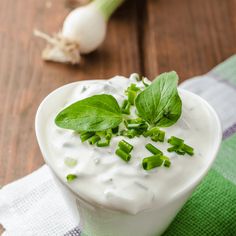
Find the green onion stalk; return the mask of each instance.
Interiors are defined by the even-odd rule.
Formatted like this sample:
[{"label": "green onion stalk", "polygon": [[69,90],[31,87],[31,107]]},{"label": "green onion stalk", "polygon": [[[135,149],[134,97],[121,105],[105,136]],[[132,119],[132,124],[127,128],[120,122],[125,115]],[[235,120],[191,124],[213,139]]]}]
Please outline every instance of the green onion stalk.
[{"label": "green onion stalk", "polygon": [[34,32],[35,35],[44,39],[49,43],[42,53],[42,57],[44,60],[64,63],[77,64],[80,62],[81,54],[87,54],[97,49],[103,42],[105,38],[107,29],[107,24],[111,16],[115,11],[125,0],[95,0],[90,3],[84,6],[79,7],[71,11],[65,19],[61,31],[56,36],[52,37],[40,31],[36,30]]}]

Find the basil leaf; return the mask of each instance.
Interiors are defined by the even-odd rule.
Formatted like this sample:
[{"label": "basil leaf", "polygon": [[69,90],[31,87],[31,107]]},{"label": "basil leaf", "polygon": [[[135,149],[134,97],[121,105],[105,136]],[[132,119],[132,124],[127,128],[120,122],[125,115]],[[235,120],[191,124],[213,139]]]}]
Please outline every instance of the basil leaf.
[{"label": "basil leaf", "polygon": [[105,94],[97,95],[89,97],[74,103],[63,110],[56,116],[55,121],[56,125],[62,128],[74,130],[79,132],[88,131],[86,132],[95,131],[101,131],[117,127],[122,121],[122,116],[120,108],[116,100],[113,96]]},{"label": "basil leaf", "polygon": [[151,85],[138,95],[135,102],[136,106],[138,112],[140,117],[147,121],[149,124],[158,126],[163,127],[167,127],[172,125],[177,122],[181,114],[182,110],[182,103],[177,91],[178,77],[177,72],[171,71],[173,72],[164,73],[160,75],[153,81]]}]

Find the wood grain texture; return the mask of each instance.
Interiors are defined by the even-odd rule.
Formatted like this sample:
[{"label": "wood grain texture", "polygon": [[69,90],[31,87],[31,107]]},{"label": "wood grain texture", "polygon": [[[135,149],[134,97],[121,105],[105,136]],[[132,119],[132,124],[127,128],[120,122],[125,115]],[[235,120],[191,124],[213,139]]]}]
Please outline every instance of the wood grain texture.
[{"label": "wood grain texture", "polygon": [[152,78],[157,74],[165,71],[176,70],[179,74],[182,80],[207,72],[219,63],[236,52],[236,17],[235,13],[236,5],[236,0],[177,0],[161,0],[157,1],[153,0],[148,0],[145,8],[146,16],[143,23],[143,53],[144,73],[148,76]]},{"label": "wood grain texture", "polygon": [[30,173],[44,163],[36,141],[34,130],[34,116],[40,101],[50,92],[56,88],[70,82],[87,79],[108,78],[117,74],[128,75],[133,72],[138,72],[152,78],[159,73],[175,69],[180,75],[182,80],[207,72],[218,63],[236,52],[236,0],[144,0],[140,1],[130,0],[125,3],[112,18],[109,24],[107,38],[99,50],[85,57],[80,66],[73,66],[50,63],[46,63],[41,60],[40,54],[45,45],[43,41],[34,37],[32,33],[34,28],[53,33],[58,31],[65,16],[69,11],[65,6],[63,0],[0,0],[0,7],[0,93],[0,185],[3,185]]}]

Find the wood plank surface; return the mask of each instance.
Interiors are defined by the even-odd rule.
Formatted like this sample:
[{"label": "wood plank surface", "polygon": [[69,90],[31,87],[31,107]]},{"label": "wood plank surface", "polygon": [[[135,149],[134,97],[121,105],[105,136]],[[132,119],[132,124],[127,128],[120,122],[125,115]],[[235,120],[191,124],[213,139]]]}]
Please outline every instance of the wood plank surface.
[{"label": "wood plank surface", "polygon": [[40,102],[47,94],[56,88],[70,82],[87,79],[108,78],[114,75],[119,74],[127,76],[133,72],[141,73],[151,78],[164,71],[175,70],[180,74],[182,80],[207,72],[215,65],[236,52],[236,0],[136,0],[129,0],[118,10],[109,23],[107,38],[98,51],[86,56],[80,66],[73,66],[50,63],[46,63],[41,60],[40,54],[45,45],[43,41],[34,37],[32,33],[34,28],[52,33],[58,31],[65,16],[69,11],[63,0],[0,0],[0,7],[0,99],[1,103],[0,110],[0,185],[4,185],[25,175],[30,173],[44,163],[36,141],[34,129],[34,116]]}]

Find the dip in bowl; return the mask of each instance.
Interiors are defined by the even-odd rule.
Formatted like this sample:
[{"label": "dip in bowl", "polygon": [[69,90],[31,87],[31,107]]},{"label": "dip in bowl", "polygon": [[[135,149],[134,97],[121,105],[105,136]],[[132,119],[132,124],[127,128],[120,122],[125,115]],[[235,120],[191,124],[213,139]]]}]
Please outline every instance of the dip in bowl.
[{"label": "dip in bowl", "polygon": [[[129,78],[118,76],[108,80],[95,80],[76,82],[61,87],[54,91],[45,98],[38,109],[36,117],[36,133],[39,145],[45,161],[55,174],[55,178],[68,204],[76,202],[73,212],[79,211],[78,221],[81,225],[84,233],[90,236],[144,236],[161,235],[190,196],[192,192],[206,174],[214,160],[220,145],[222,133],[218,117],[210,105],[200,97],[190,92],[179,89],[173,96],[169,95],[164,76],[169,80],[177,75],[170,72],[161,75],[159,79],[164,81],[152,89],[149,81],[141,81],[135,73]],[[112,113],[116,119],[108,122],[112,128],[105,131],[100,131],[73,130],[59,126],[75,127],[68,118],[64,109],[77,102],[98,95],[112,95],[121,109],[122,119],[117,128],[112,126],[119,119]],[[156,114],[152,105],[161,106],[161,100],[164,104],[161,110],[171,107],[165,115],[158,113],[158,119],[150,118],[150,114]],[[93,114],[88,108],[86,115],[87,124],[82,123],[83,129],[91,129],[90,119]],[[97,96],[100,106],[106,106],[111,97]],[[116,150],[121,149],[120,142],[127,144],[130,150],[125,154]],[[108,134],[111,129],[108,145],[98,145],[104,137]],[[152,129],[157,129],[158,135],[149,135]],[[71,112],[73,123],[77,117]],[[129,108],[125,107],[124,101],[128,101]],[[154,99],[146,99],[151,93]],[[100,128],[104,118],[98,121]],[[149,89],[149,93],[139,94]],[[129,93],[131,87],[135,93]],[[113,107],[108,109],[116,109],[116,103]],[[156,100],[156,90],[159,95]],[[154,151],[161,152],[160,156]],[[82,127],[80,122],[78,128]]]}]

